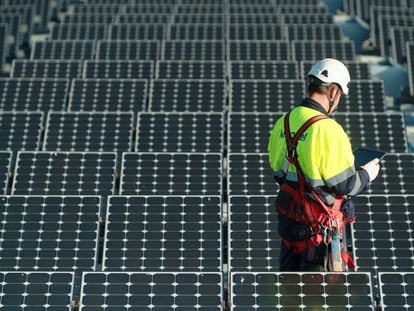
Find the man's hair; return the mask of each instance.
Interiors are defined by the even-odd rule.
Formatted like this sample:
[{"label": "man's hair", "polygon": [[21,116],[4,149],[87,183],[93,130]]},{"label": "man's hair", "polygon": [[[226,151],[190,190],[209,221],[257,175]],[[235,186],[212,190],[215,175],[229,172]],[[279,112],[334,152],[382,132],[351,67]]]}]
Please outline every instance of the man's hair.
[{"label": "man's hair", "polygon": [[308,76],[307,82],[307,86],[308,94],[311,95],[315,93],[324,94],[326,94],[331,86],[334,84],[330,83],[325,83],[313,76]]}]

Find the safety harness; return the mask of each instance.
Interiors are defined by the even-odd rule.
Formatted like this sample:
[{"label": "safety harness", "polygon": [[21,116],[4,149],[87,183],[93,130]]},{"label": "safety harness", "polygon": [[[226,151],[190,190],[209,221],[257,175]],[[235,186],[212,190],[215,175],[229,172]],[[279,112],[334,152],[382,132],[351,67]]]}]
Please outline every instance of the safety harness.
[{"label": "safety harness", "polygon": [[[298,178],[299,191],[285,183],[281,184],[281,189],[291,194],[294,199],[289,209],[278,207],[278,212],[290,219],[308,224],[312,229],[314,234],[310,239],[303,241],[291,241],[283,240],[286,246],[297,253],[316,246],[323,242],[328,246],[331,242],[332,234],[338,234],[344,227],[346,222],[350,222],[350,220],[346,219],[341,209],[343,201],[343,197],[337,195],[332,206],[327,206],[320,198],[311,185],[306,180],[298,162],[297,145],[300,138],[310,125],[318,121],[328,117],[325,115],[317,115],[306,121],[292,137],[289,124],[290,112],[286,114],[284,121],[284,127],[287,150],[287,160],[295,167]],[[342,251],[341,254],[342,261],[352,269],[356,267],[346,251]],[[312,200],[306,193],[311,194]]]}]

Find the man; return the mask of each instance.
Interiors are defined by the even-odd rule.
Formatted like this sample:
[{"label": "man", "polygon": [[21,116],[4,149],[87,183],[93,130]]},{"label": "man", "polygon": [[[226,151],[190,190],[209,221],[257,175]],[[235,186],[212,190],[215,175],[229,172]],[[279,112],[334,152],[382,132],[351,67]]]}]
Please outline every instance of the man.
[{"label": "man", "polygon": [[[334,120],[328,117],[337,107],[342,95],[347,95],[349,90],[350,75],[345,65],[338,60],[327,58],[318,62],[312,67],[307,76],[308,90],[307,97],[296,107],[289,112],[288,119],[283,116],[275,124],[268,143],[269,162],[276,180],[281,187],[275,204],[279,214],[278,231],[282,239],[279,266],[280,271],[343,271],[345,264],[340,260],[341,267],[334,269],[335,259],[332,241],[339,237],[341,249],[340,256],[351,265],[352,262],[345,252],[345,221],[353,222],[354,218],[354,207],[349,198],[363,192],[379,173],[379,160],[375,159],[361,167],[354,168],[354,157],[349,139],[342,127]],[[305,122],[316,116],[321,119],[310,124],[299,137],[296,145],[290,140]],[[319,222],[315,219],[325,219]],[[292,135],[285,135],[286,131]]]}]

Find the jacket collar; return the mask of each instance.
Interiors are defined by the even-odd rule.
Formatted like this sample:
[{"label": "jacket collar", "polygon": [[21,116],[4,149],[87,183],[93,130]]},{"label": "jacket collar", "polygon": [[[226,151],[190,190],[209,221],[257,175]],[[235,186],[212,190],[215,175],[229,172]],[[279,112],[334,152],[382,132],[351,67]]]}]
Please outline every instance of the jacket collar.
[{"label": "jacket collar", "polygon": [[304,98],[300,104],[297,106],[301,106],[310,108],[318,111],[328,116],[328,115],[324,108],[317,102],[309,98]]}]

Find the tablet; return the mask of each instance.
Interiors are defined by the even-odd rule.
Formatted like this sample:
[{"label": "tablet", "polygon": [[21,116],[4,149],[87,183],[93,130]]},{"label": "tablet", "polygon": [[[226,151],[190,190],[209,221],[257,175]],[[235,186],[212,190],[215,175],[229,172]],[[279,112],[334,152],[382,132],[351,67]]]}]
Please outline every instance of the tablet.
[{"label": "tablet", "polygon": [[378,150],[360,147],[357,147],[354,151],[355,163],[355,167],[358,167],[363,165],[376,158],[380,159],[380,160],[384,157],[386,153],[382,151]]}]

